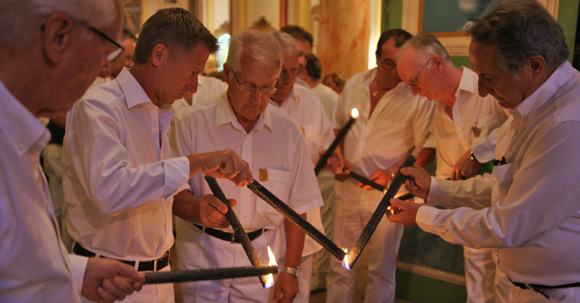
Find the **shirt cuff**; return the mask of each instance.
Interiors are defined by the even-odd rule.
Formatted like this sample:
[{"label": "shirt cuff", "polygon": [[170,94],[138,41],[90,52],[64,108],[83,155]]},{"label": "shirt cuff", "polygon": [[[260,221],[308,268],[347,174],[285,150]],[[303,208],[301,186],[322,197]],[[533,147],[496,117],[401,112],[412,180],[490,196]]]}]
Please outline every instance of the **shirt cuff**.
[{"label": "shirt cuff", "polygon": [[435,229],[433,227],[433,222],[435,221],[436,217],[440,210],[434,207],[424,206],[419,208],[416,215],[416,222],[418,226],[425,232],[434,233]]},{"label": "shirt cuff", "polygon": [[425,203],[429,205],[433,205],[436,204],[437,198],[441,192],[439,189],[440,183],[441,180],[431,176],[431,184],[429,189],[429,193],[427,197],[427,199],[425,199]]},{"label": "shirt cuff", "polygon": [[76,289],[79,294],[81,293],[85,272],[87,264],[89,258],[82,256],[71,254],[69,254],[69,261],[73,283]]},{"label": "shirt cuff", "polygon": [[489,142],[485,140],[478,142],[471,147],[471,149],[473,153],[477,159],[478,162],[483,164],[492,160],[495,158],[495,145],[493,145]]},{"label": "shirt cuff", "polygon": [[164,185],[169,188],[175,191],[182,188],[189,178],[190,168],[189,160],[185,156],[176,158],[164,160],[162,161],[164,169]]}]

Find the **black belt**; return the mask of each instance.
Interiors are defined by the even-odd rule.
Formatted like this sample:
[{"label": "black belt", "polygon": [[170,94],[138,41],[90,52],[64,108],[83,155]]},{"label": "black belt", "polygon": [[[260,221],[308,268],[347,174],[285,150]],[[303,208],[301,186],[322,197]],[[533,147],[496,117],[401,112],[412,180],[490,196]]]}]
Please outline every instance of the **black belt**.
[{"label": "black belt", "polygon": [[[139,261],[138,271],[157,271],[166,267],[169,263],[169,250],[160,258],[156,260],[148,261]],[[97,255],[96,254],[86,249],[77,243],[75,242],[73,248],[73,252],[77,255],[89,257],[93,257]],[[134,261],[117,260],[123,263],[130,265],[134,267],[136,262]]]},{"label": "black belt", "polygon": [[529,289],[537,292],[543,295],[547,298],[550,298],[541,290],[546,289],[560,289],[565,288],[580,287],[580,282],[573,283],[560,285],[551,286],[534,284],[515,282],[510,279],[511,283],[518,287],[522,289]]},{"label": "black belt", "polygon": [[[224,232],[216,229],[210,228],[195,224],[192,224],[196,227],[205,233],[214,237],[222,240],[227,241],[234,243],[240,243],[239,239],[235,235],[234,233]],[[268,230],[266,229],[259,229],[248,233],[247,234],[251,242],[252,241],[260,236]]]}]

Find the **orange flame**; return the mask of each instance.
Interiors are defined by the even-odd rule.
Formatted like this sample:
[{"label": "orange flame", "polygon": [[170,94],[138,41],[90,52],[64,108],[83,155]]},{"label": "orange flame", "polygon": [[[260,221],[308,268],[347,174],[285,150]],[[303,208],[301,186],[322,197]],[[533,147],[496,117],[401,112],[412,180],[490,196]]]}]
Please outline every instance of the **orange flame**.
[{"label": "orange flame", "polygon": [[351,117],[355,119],[357,119],[359,117],[359,113],[357,108],[353,108],[351,111]]},{"label": "orange flame", "polygon": [[346,253],[344,258],[342,262],[343,267],[344,267],[349,270],[351,269],[349,262],[348,250],[347,249],[343,249],[345,252]]},{"label": "orange flame", "polygon": [[[276,258],[269,246],[268,245],[269,264],[270,266],[275,265],[273,266],[277,266]],[[267,279],[264,287],[267,288],[269,288],[273,286],[275,281],[274,280],[273,274],[269,274],[267,277]]]}]

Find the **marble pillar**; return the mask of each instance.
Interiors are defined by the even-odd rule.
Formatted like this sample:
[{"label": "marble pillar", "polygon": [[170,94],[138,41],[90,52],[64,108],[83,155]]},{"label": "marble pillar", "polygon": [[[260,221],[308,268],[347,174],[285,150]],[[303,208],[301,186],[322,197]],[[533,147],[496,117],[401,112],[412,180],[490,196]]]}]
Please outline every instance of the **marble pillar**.
[{"label": "marble pillar", "polygon": [[323,75],[333,72],[341,72],[348,78],[357,73],[368,70],[369,25],[369,12],[370,0],[320,0],[320,14],[319,25],[318,42],[318,54],[323,66]]}]

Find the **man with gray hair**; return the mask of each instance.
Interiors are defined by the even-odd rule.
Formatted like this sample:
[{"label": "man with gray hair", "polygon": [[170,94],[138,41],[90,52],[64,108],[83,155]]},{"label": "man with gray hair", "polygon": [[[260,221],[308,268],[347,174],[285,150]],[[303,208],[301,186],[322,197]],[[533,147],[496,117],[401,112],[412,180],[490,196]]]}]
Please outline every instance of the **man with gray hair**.
[{"label": "man with gray hair", "polygon": [[[434,112],[433,121],[436,144],[437,162],[436,177],[440,179],[460,179],[467,178],[476,173],[483,163],[493,160],[497,138],[496,129],[504,123],[509,115],[492,96],[481,97],[477,90],[478,76],[467,67],[455,68],[447,51],[433,35],[426,33],[420,33],[406,42],[397,53],[398,73],[403,82],[407,84],[413,93],[426,97],[437,102]],[[506,302],[510,283],[502,272],[496,270],[492,257],[492,250],[464,247],[465,275],[468,298],[466,302]],[[467,173],[461,169],[454,169],[458,161],[465,159],[467,154],[467,162],[475,164],[474,172]]]},{"label": "man with gray hair", "polygon": [[[202,154],[193,154],[172,158],[167,133],[173,112],[170,105],[189,91],[195,92],[198,75],[202,72],[209,54],[217,50],[216,39],[189,11],[178,8],[161,9],[145,22],[135,50],[134,59],[135,64],[131,70],[124,68],[115,80],[90,89],[67,116],[66,131],[63,148],[63,188],[69,214],[68,230],[75,243],[72,251],[78,255],[103,257],[120,260],[133,266],[140,271],[170,271],[168,250],[173,246],[173,233],[172,208],[178,216],[194,221],[214,220],[213,214],[203,212],[196,203],[173,204],[173,196],[185,188],[187,179],[200,172],[227,179],[239,185],[252,181],[248,165],[232,151],[212,151]],[[154,284],[145,286],[141,292],[128,297],[125,302],[174,302],[173,284]],[[218,205],[215,216],[220,217],[228,210],[217,198],[207,197],[204,202]]]},{"label": "man with gray hair", "polygon": [[414,194],[425,198],[428,204],[445,201],[459,207],[454,209],[438,209],[430,206],[392,200],[392,204],[401,211],[387,212],[391,221],[418,226],[425,231],[433,233],[452,243],[478,248],[493,248],[496,263],[512,282],[509,297],[509,302],[580,302],[580,262],[577,245],[580,240],[580,154],[580,106],[577,101],[580,94],[580,73],[567,62],[568,52],[563,29],[537,1],[519,1],[501,4],[474,24],[468,31],[471,41],[469,48],[472,69],[479,75],[478,89],[481,96],[492,95],[502,107],[510,110],[512,115],[499,130],[495,154],[496,161],[492,177],[474,178],[462,181],[435,180],[420,168],[404,168],[401,173],[415,177],[416,186],[406,182],[406,186]]},{"label": "man with gray hair", "polygon": [[[299,52],[294,39],[289,34],[275,30],[274,34],[281,46],[284,58],[278,84],[278,89],[271,97],[270,103],[288,115],[293,122],[302,132],[313,166],[317,163],[321,156],[332,143],[335,137],[333,129],[320,100],[312,90],[306,87],[294,84],[299,70],[298,56]],[[294,302],[309,302],[310,287],[313,265],[313,254],[322,248],[313,238],[307,237],[305,241],[301,266],[302,274],[298,277],[300,293]],[[324,233],[324,226],[322,222],[320,208],[317,208],[307,214],[308,221],[320,231]],[[337,149],[330,161],[336,173],[342,172],[342,164]]]},{"label": "man with gray hair", "polygon": [[[233,36],[230,44],[228,60],[224,65],[224,72],[228,85],[228,90],[213,102],[197,107],[190,108],[175,118],[170,138],[175,154],[180,155],[212,151],[218,149],[229,148],[240,154],[249,164],[255,176],[259,176],[260,183],[305,218],[306,213],[323,205],[313,170],[312,161],[301,132],[286,115],[270,103],[270,97],[276,92],[283,58],[281,47],[272,32],[247,29]],[[300,229],[247,189],[237,188],[231,184],[219,182],[227,198],[237,201],[233,208],[262,260],[268,261],[267,246],[271,247],[276,257],[285,249],[285,257],[274,290],[274,302],[291,302],[298,293],[298,276],[305,235]],[[184,269],[249,266],[250,262],[238,240],[233,237],[232,229],[227,226],[207,223],[199,224],[178,220],[176,247],[179,257],[179,268]],[[256,277],[190,283],[182,285],[184,302],[269,302],[269,290],[264,289]],[[202,176],[194,176],[189,182],[190,190],[197,200],[212,194]],[[181,195],[176,195],[176,204],[180,203]]]},{"label": "man with gray hair", "polygon": [[0,237],[2,241],[0,248],[0,302],[80,302],[80,295],[99,302],[110,302],[120,300],[140,287],[144,276],[121,262],[106,259],[69,256],[60,241],[58,225],[51,202],[47,183],[39,164],[40,153],[51,137],[48,130],[38,121],[38,117],[53,118],[66,112],[90,85],[97,75],[106,58],[110,61],[120,50],[115,40],[121,31],[122,1],[44,0],[2,0],[0,4],[0,100],[0,168]]}]

